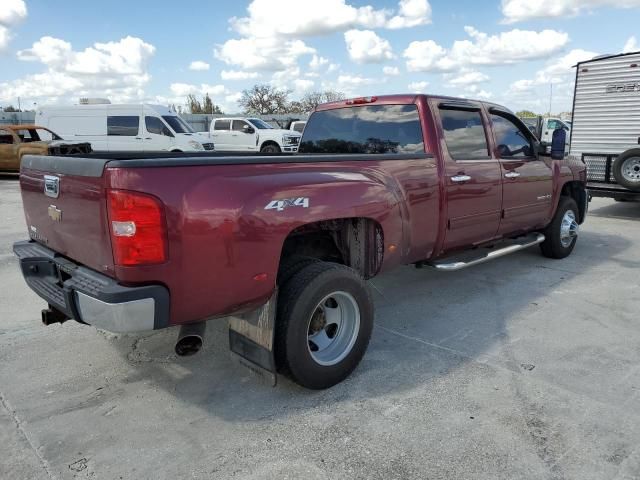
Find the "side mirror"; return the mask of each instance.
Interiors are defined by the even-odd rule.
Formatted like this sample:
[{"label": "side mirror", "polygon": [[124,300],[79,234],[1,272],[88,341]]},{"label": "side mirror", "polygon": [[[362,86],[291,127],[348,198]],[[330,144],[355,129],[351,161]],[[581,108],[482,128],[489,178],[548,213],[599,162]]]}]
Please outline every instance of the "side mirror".
[{"label": "side mirror", "polygon": [[566,136],[567,132],[562,128],[554,130],[552,137],[551,150],[551,158],[555,160],[560,160],[564,159],[566,147]]},{"label": "side mirror", "polygon": [[243,132],[246,133],[251,134],[255,133],[255,129],[252,127],[248,125],[244,125],[243,128]]}]

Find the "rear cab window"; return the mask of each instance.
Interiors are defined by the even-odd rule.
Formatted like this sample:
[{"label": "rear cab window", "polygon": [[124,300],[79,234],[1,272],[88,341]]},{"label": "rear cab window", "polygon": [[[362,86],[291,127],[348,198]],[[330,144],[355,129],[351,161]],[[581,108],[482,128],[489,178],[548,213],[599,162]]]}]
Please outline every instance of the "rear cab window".
[{"label": "rear cab window", "polygon": [[468,160],[489,159],[490,156],[486,133],[480,110],[448,108],[439,107],[439,112],[444,138],[450,157],[454,160]]},{"label": "rear cab window", "polygon": [[228,130],[226,131],[230,130],[231,121],[229,120],[216,120],[214,124],[214,130],[223,131]]},{"label": "rear cab window", "polygon": [[5,144],[5,145],[14,143],[14,136],[10,130],[2,129],[0,129],[0,144]]},{"label": "rear cab window", "polygon": [[421,124],[416,104],[405,104],[403,105],[372,105],[348,107],[318,111],[313,113],[305,126],[299,153],[343,154],[382,154],[425,153]]}]

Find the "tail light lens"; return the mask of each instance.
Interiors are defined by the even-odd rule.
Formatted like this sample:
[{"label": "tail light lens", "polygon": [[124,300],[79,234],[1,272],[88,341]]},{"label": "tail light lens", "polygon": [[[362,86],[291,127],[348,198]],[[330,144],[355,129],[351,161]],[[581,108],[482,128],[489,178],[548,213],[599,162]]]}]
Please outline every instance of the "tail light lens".
[{"label": "tail light lens", "polygon": [[163,206],[159,200],[152,196],[124,190],[108,190],[108,212],[115,265],[125,266],[164,263],[167,259],[167,239]]}]

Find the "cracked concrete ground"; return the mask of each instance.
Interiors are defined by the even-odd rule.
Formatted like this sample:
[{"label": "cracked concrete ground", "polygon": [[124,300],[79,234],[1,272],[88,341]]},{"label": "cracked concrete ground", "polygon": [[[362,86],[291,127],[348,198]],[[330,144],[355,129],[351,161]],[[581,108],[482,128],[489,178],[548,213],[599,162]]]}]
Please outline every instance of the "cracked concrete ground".
[{"label": "cracked concrete ground", "polygon": [[39,313],[44,303],[24,285],[11,252],[11,243],[27,236],[16,180],[0,180],[0,479],[175,479],[180,478],[317,479],[640,479],[640,274],[640,205],[595,199],[573,256],[560,262],[541,258],[536,248],[461,272],[447,274],[404,267],[374,279],[377,310],[373,340],[362,364],[346,382],[324,392],[305,391],[282,378],[273,389],[229,357],[224,323],[210,323],[204,351],[191,358],[177,359],[172,352],[175,330],[137,336],[116,336],[70,322],[46,328],[40,325]]}]

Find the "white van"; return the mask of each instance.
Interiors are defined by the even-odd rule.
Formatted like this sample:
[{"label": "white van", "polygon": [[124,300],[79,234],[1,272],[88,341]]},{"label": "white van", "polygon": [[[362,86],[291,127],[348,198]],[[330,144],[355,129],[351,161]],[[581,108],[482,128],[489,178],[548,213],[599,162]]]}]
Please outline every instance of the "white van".
[{"label": "white van", "polygon": [[63,139],[90,142],[94,151],[149,151],[191,152],[213,150],[215,145],[200,134],[194,132],[192,128],[174,112],[164,106],[147,104],[84,104],[62,107],[44,107],[36,113],[36,123],[57,132]]}]

